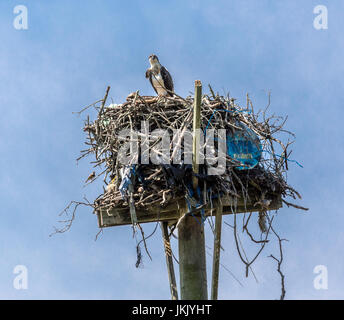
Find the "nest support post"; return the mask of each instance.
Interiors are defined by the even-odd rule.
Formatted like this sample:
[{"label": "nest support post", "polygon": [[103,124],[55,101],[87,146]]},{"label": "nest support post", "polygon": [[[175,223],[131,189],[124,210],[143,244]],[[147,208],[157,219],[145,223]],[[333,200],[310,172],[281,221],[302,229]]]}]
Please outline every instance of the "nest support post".
[{"label": "nest support post", "polygon": [[201,222],[201,219],[193,216],[186,216],[180,224],[178,230],[179,260],[180,284],[180,294],[182,300],[208,300],[207,287],[207,279],[206,266],[205,247],[204,226]]},{"label": "nest support post", "polygon": [[[205,243],[203,219],[195,216],[186,215],[185,219],[182,220],[179,226],[178,233],[180,281],[181,293],[181,300],[208,300],[207,287],[206,260],[205,251]],[[200,115],[202,91],[202,85],[200,80],[195,80],[195,87],[194,111],[193,124],[193,172],[198,174],[198,167],[199,163],[198,159],[199,141]],[[195,190],[198,186],[198,182],[196,177],[193,177],[193,187]]]}]

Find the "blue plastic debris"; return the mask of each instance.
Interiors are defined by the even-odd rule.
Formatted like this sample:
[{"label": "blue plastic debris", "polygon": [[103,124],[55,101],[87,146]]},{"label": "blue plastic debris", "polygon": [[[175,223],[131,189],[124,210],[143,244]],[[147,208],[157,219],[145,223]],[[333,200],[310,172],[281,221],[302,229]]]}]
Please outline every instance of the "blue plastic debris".
[{"label": "blue plastic debris", "polygon": [[120,192],[123,199],[129,199],[129,204],[131,220],[134,230],[135,232],[135,228],[137,224],[137,218],[135,206],[133,197],[134,181],[136,174],[136,165],[131,165],[125,167],[120,170],[120,172],[122,179],[121,183],[119,187]]},{"label": "blue plastic debris", "polygon": [[191,184],[190,184],[186,186],[187,188],[187,192],[185,196],[186,201],[188,208],[188,210],[195,219],[201,224],[202,224],[205,222],[206,218],[204,209],[202,209],[200,210],[201,214],[201,222],[198,221],[192,211],[194,210],[191,208],[196,208],[196,209],[203,206],[203,201],[199,186],[198,186],[196,191],[197,193],[197,195],[200,200],[198,201],[194,196],[194,190]]},{"label": "blue plastic debris", "polygon": [[247,169],[246,170],[254,168],[259,162],[261,158],[262,154],[262,146],[260,142],[259,137],[249,128],[243,124],[237,121],[236,126],[240,127],[243,130],[236,130],[232,133],[233,132],[228,132],[226,138],[227,142],[227,153],[231,158],[237,160],[243,165],[235,168],[241,170]]},{"label": "blue plastic debris", "polygon": [[133,181],[136,175],[136,170],[135,165],[130,165],[132,166],[127,166],[121,169],[121,172],[120,172],[122,180],[120,186],[119,185],[119,190],[121,194],[123,199],[127,196],[128,196],[128,192],[130,185],[133,185]]},{"label": "blue plastic debris", "polygon": [[[259,162],[261,158],[262,154],[262,147],[260,143],[259,137],[249,128],[240,122],[238,120],[235,125],[243,130],[234,131],[234,133],[228,132],[226,138],[227,150],[227,154],[232,158],[240,162],[242,166],[235,167],[240,170],[246,170],[254,168]],[[250,113],[250,110],[236,110],[216,109],[213,113],[209,119],[206,127],[203,134],[206,134],[207,129],[216,111],[217,112],[226,112],[234,114],[234,113],[245,112]]]}]

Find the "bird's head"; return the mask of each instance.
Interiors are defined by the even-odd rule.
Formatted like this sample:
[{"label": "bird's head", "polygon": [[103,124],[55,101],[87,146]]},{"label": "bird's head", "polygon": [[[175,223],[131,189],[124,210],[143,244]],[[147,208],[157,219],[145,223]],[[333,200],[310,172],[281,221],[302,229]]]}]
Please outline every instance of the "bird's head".
[{"label": "bird's head", "polygon": [[149,59],[149,61],[152,66],[156,64],[159,64],[159,60],[157,56],[155,54],[151,54],[153,55],[150,55],[148,59]]}]

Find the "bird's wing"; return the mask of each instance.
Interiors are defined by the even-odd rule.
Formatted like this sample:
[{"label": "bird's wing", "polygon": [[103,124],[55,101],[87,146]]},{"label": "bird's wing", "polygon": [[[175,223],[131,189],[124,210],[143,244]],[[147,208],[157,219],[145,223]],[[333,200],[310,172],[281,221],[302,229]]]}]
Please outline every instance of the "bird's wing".
[{"label": "bird's wing", "polygon": [[146,74],[146,78],[148,78],[153,88],[157,94],[158,94],[158,93],[154,85],[153,84],[152,77],[153,75],[151,69],[147,69]]},{"label": "bird's wing", "polygon": [[170,74],[166,68],[162,66],[160,71],[162,76],[165,87],[167,90],[172,91],[172,92],[169,92],[168,92],[170,96],[174,90],[174,87],[172,78]]}]

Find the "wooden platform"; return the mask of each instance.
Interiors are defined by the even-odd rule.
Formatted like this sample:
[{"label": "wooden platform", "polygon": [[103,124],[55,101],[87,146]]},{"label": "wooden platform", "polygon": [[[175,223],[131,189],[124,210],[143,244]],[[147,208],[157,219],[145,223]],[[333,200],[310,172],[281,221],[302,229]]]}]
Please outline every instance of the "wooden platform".
[{"label": "wooden platform", "polygon": [[[139,223],[144,223],[162,221],[178,220],[185,211],[186,206],[186,202],[184,198],[178,199],[165,207],[157,206],[152,206],[149,211],[138,208],[136,208],[137,219]],[[98,225],[100,228],[124,225],[129,225],[131,222],[129,208],[116,207],[108,211],[103,211],[97,212],[98,221]],[[261,205],[249,202],[245,205],[242,199],[238,199],[237,202],[236,213],[253,212],[258,212],[264,210]],[[221,198],[221,200],[223,207],[223,215],[232,214],[232,208],[234,211],[234,198],[229,196],[225,196]],[[277,210],[282,207],[282,201],[280,196],[268,196],[267,194],[266,198],[272,201],[265,210]],[[215,211],[214,208],[218,205],[218,200],[213,200],[213,209],[212,211],[210,205],[203,207],[206,216],[214,215]],[[197,215],[197,212],[193,211],[193,214]]]}]

